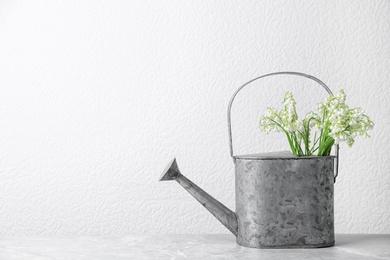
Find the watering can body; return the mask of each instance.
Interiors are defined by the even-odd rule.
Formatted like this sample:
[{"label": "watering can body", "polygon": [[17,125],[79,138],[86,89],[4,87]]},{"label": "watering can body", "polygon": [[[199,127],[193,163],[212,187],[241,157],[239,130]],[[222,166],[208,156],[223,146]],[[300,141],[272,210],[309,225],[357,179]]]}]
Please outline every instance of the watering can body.
[{"label": "watering can body", "polygon": [[302,248],[325,247],[334,245],[334,202],[333,198],[334,184],[334,156],[320,157],[298,157],[286,152],[279,153],[241,156],[236,156],[235,165],[235,178],[236,212],[233,212],[181,174],[175,159],[170,163],[160,179],[162,181],[175,180],[182,186],[225,226],[236,236],[237,243],[242,246],[256,248]]},{"label": "watering can body", "polygon": [[282,153],[242,156],[237,156],[235,162],[236,212],[238,226],[237,243],[244,246],[259,248],[287,248],[324,247],[334,245],[334,203],[333,199],[334,183],[334,157],[296,157],[289,153]]},{"label": "watering can body", "polygon": [[232,211],[199,187],[181,173],[177,165],[176,159],[172,160],[161,175],[160,181],[176,180],[180,185],[196,199],[232,233],[236,236],[237,243],[242,246],[256,248],[312,248],[333,246],[335,242],[334,235],[334,184],[338,170],[338,144],[336,148],[336,156],[320,156],[298,157],[289,152],[281,152],[247,155],[233,155],[232,137],[230,117],[231,106],[235,96],[241,89],[254,80],[277,74],[289,74],[307,77],[320,83],[327,91],[331,93],[324,83],[313,77],[305,74],[293,72],[278,72],[259,77],[245,84],[236,91],[230,102],[228,112],[228,118],[231,155],[235,165],[235,184],[236,212]]}]

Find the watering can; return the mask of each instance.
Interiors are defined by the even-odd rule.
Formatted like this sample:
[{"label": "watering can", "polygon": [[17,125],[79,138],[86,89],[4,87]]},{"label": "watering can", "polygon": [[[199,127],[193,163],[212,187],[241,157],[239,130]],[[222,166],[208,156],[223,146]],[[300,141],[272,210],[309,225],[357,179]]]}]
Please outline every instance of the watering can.
[{"label": "watering can", "polygon": [[159,179],[161,181],[175,180],[198,201],[235,236],[237,244],[247,247],[258,248],[312,248],[333,246],[335,242],[334,235],[334,183],[338,174],[339,146],[335,145],[335,156],[319,156],[298,157],[289,152],[279,152],[244,155],[234,155],[233,151],[231,121],[231,107],[236,96],[245,86],[259,79],[275,75],[285,74],[305,77],[318,83],[331,95],[331,90],[321,81],[313,76],[296,72],[277,72],[264,75],[251,80],[240,87],[231,98],[228,108],[228,124],[230,147],[230,154],[235,165],[235,184],[236,212],[232,211],[199,187],[181,173],[175,158],[170,162]]}]

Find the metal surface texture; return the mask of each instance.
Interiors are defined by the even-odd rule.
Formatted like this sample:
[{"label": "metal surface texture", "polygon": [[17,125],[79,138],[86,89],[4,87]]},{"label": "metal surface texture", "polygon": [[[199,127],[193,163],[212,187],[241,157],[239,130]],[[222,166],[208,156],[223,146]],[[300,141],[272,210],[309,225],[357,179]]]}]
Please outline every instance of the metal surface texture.
[{"label": "metal surface texture", "polygon": [[[316,82],[324,88],[329,94],[333,95],[333,94],[329,87],[323,82],[317,78],[313,76],[306,74],[298,72],[292,72],[286,71],[288,72],[276,72],[263,75],[255,78],[247,82],[237,89],[236,91],[231,98],[230,102],[229,102],[227,114],[228,126],[229,143],[230,151],[230,156],[235,160],[233,149],[232,131],[231,116],[232,105],[237,94],[245,87],[251,83],[257,80],[268,77],[278,75],[292,75],[304,77],[312,80]],[[339,160],[339,144],[335,145],[335,150],[336,160],[334,182],[336,182],[336,177],[338,176]]]},{"label": "metal surface texture", "polygon": [[236,158],[235,162],[236,182],[236,212],[238,223],[238,230],[237,243],[246,247],[263,248],[287,248],[324,247],[334,245],[333,193],[334,189],[333,181],[334,157],[279,158],[269,158],[253,160]]},{"label": "metal surface texture", "polygon": [[162,174],[159,180],[164,181],[175,180],[201,204],[215,217],[231,232],[237,237],[237,223],[236,214],[214,198],[191,181],[181,174],[176,162],[176,159],[173,159],[168,165]]},{"label": "metal surface texture", "polygon": [[334,204],[333,196],[334,188],[334,156],[324,157],[296,157],[289,152],[273,153],[243,156],[235,158],[236,186],[236,214],[181,174],[175,159],[170,162],[159,179],[161,181],[175,180],[237,237],[237,243],[245,247],[262,248],[304,248],[325,247],[334,245],[334,216],[333,212]]}]

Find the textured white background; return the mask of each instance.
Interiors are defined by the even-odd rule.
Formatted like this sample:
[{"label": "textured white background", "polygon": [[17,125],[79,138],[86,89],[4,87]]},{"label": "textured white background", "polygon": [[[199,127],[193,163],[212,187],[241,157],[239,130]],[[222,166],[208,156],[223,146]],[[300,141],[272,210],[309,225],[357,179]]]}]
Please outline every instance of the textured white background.
[{"label": "textured white background", "polygon": [[[365,0],[361,1],[209,1],[205,0],[189,1],[0,1],[0,234],[90,234],[94,235],[156,233],[219,233],[228,232],[175,182],[156,182],[163,168],[175,155],[182,173],[234,210],[234,170],[228,147],[226,111],[230,97],[241,84],[264,73],[285,70],[300,71],[319,77],[336,92],[344,87],[350,104],[364,107],[376,124],[371,139],[360,139],[352,149],[342,146],[340,172],[335,188],[335,211],[336,233],[390,233],[390,203],[390,1]],[[301,108],[308,108],[325,97],[325,93],[317,85],[296,77],[279,77],[256,83],[238,96],[233,112],[235,145],[237,153],[261,152],[287,148],[285,140],[277,135],[263,136],[257,128],[258,118],[267,105],[279,105],[284,89],[292,89]]]}]

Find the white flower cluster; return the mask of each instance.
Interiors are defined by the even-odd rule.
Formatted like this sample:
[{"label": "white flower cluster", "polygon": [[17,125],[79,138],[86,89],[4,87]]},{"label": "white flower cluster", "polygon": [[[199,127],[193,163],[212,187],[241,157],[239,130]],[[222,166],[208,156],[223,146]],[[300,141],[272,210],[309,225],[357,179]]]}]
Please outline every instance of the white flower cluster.
[{"label": "white flower cluster", "polygon": [[[338,144],[345,141],[349,146],[353,145],[356,136],[360,136],[369,137],[367,131],[373,128],[374,124],[361,108],[350,108],[345,104],[346,96],[343,90],[336,96],[330,95],[324,103],[319,103],[317,106],[318,113],[311,111],[307,113],[305,118],[301,121],[298,120],[298,116],[296,110],[296,103],[291,92],[286,92],[283,103],[283,108],[279,111],[273,108],[267,108],[267,114],[260,118],[260,129],[267,133],[274,131],[280,132],[283,131],[286,135],[293,153],[300,156],[306,155],[307,156],[312,154],[318,150],[318,155],[329,155],[332,144]],[[311,132],[314,127],[319,132],[315,132],[313,145],[309,145],[311,142]],[[304,149],[300,146],[304,144]]]},{"label": "white flower cluster", "polygon": [[324,123],[321,127],[325,127],[327,123],[329,127],[329,135],[334,139],[336,144],[339,144],[341,142],[346,142],[349,146],[353,145],[356,136],[360,136],[369,137],[367,131],[372,129],[374,126],[374,124],[367,115],[366,116],[361,108],[353,108],[351,109],[345,104],[346,96],[343,90],[336,96],[330,95],[327,99],[325,103],[319,103],[318,107],[320,111],[324,116],[322,122]]},{"label": "white flower cluster", "polygon": [[306,116],[304,120],[305,123],[306,121],[310,128],[316,127],[317,129],[321,129],[323,126],[321,122],[321,120],[320,116],[312,111],[309,111],[306,115]]},{"label": "white flower cluster", "polygon": [[283,130],[288,131],[298,131],[301,127],[301,126],[298,120],[298,116],[296,112],[296,103],[291,92],[286,92],[283,103],[283,108],[279,112],[273,108],[267,108],[267,114],[261,117],[260,122],[260,129],[265,132],[268,133],[273,130],[279,132]]}]

